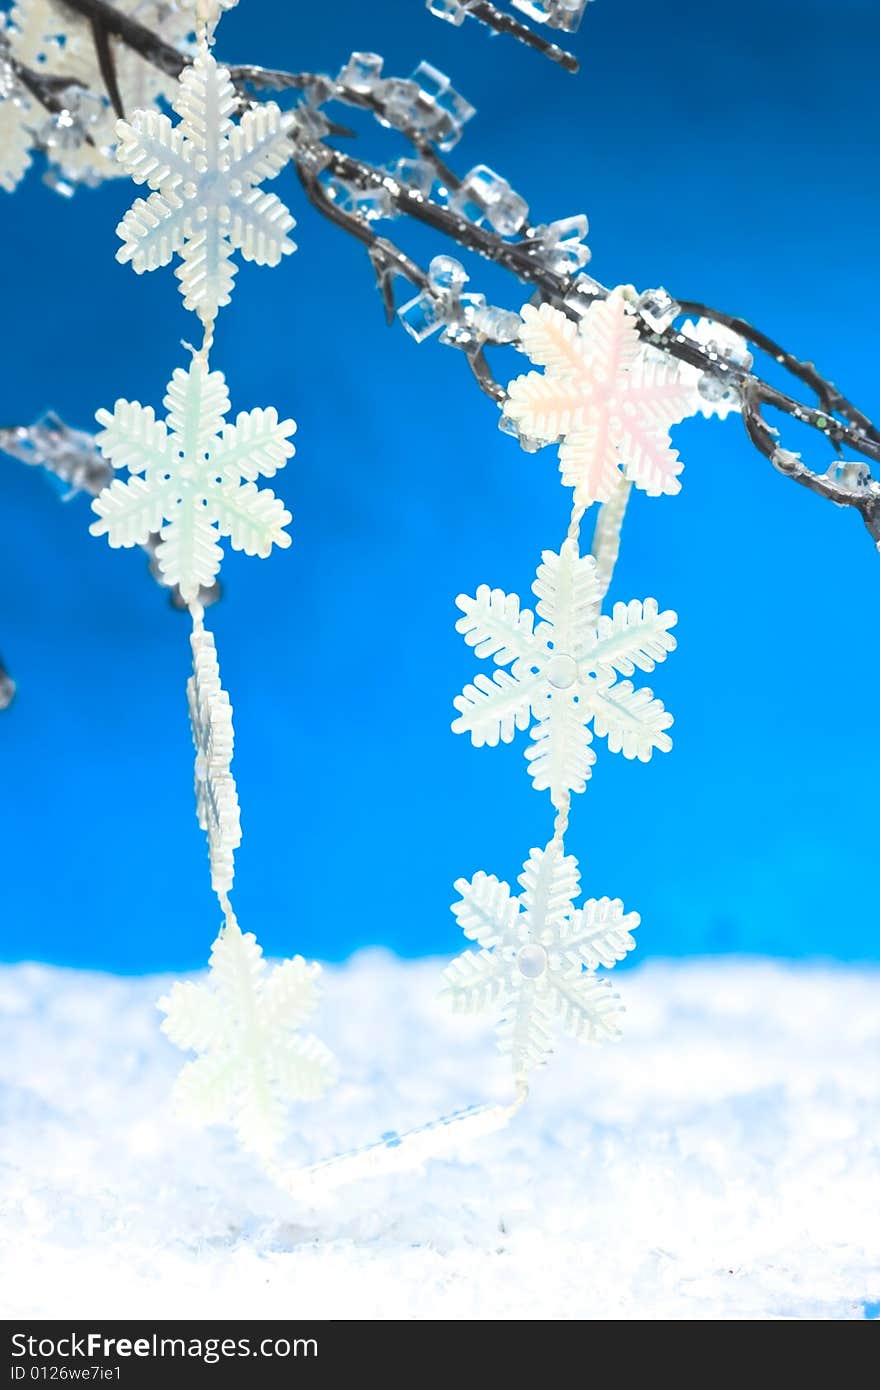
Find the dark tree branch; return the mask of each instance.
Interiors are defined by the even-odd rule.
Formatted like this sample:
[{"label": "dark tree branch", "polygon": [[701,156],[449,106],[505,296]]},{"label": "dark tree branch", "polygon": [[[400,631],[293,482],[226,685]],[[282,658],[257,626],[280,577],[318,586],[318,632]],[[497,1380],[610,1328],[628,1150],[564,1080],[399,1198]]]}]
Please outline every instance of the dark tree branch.
[{"label": "dark tree branch", "polygon": [[570,73],[578,73],[579,63],[576,57],[556,44],[547,40],[524,23],[485,0],[477,0],[469,9],[469,14],[496,33],[507,35],[528,46],[562,67]]},{"label": "dark tree branch", "polygon": [[[533,290],[536,300],[554,305],[573,317],[593,299],[605,297],[609,290],[585,275],[569,276],[551,271],[542,256],[540,240],[526,235],[527,225],[515,241],[471,221],[377,167],[330,146],[303,127],[293,130],[295,167],[307,199],[320,214],[367,248],[389,321],[395,313],[394,279],[401,276],[420,292],[430,292],[429,273],[387,237],[379,236],[366,219],[339,206],[320,179],[323,171],[362,191],[383,191],[396,212],[429,227],[458,246],[500,266]],[[647,343],[717,379],[741,397],[745,427],[752,444],[785,475],[836,504],[858,509],[874,539],[880,539],[880,483],[867,479],[862,487],[847,486],[826,473],[815,473],[778,443],[778,435],[766,422],[763,412],[769,406],[815,429],[838,451],[845,448],[880,465],[880,433],[870,420],[809,362],[799,360],[746,320],[685,300],[679,310],[720,323],[772,358],[817,396],[818,407],[804,404],[778,390],[739,363],[727,362],[671,326],[659,332],[639,316],[638,329]],[[191,59],[104,0],[63,0],[66,5],[92,23],[102,75],[112,100],[116,80],[107,35],[113,35],[170,76],[177,77]],[[330,80],[331,99],[371,112],[381,123],[395,127],[447,188],[454,191],[462,182],[425,133],[389,109],[379,94]],[[497,32],[509,34],[575,71],[575,59],[493,5],[480,0],[467,12]],[[266,70],[254,65],[230,69],[241,98],[252,105],[255,98],[244,89],[307,90],[327,79],[314,74]],[[494,403],[503,405],[505,390],[495,379],[485,353],[489,341],[468,347],[466,353],[475,381]],[[18,77],[49,110],[62,109],[55,94],[62,81],[51,84],[34,74],[16,70]],[[349,130],[329,124],[327,134],[350,135]],[[102,59],[99,36],[104,35],[105,54]]]},{"label": "dark tree branch", "polygon": [[94,15],[90,21],[92,37],[98,59],[100,72],[112,105],[118,117],[124,118],[126,114],[120,91],[110,43],[109,33],[100,19]]},{"label": "dark tree branch", "polygon": [[84,17],[92,24],[97,23],[105,33],[116,37],[166,74],[177,79],[185,67],[190,65],[192,60],[138,21],[102,0],[61,0],[64,6]]}]

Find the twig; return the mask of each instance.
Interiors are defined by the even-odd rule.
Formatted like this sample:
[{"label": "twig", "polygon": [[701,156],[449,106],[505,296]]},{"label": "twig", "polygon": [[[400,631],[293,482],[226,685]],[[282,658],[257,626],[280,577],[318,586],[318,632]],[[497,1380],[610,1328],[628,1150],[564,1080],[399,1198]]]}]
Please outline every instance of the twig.
[{"label": "twig", "polygon": [[498,34],[507,35],[533,49],[573,74],[579,72],[579,63],[576,57],[553,42],[547,40],[523,22],[508,14],[486,0],[475,0],[468,9],[468,14]]},{"label": "twig", "polygon": [[[295,168],[307,197],[318,213],[366,247],[380,288],[387,320],[395,314],[394,280],[400,275],[422,293],[431,289],[427,271],[386,236],[379,236],[367,220],[337,205],[319,177],[324,172],[362,191],[381,190],[398,213],[429,227],[461,247],[501,267],[534,291],[534,300],[551,304],[576,318],[592,299],[606,297],[608,289],[586,276],[557,274],[544,262],[540,240],[526,235],[527,224],[515,240],[476,223],[391,176],[387,171],[326,144],[304,128],[293,130]],[[798,458],[782,448],[762,412],[769,406],[815,429],[837,450],[847,449],[880,465],[880,434],[867,415],[852,403],[809,362],[803,362],[745,320],[691,301],[680,301],[680,311],[719,322],[768,354],[816,395],[818,407],[806,405],[773,387],[754,372],[709,353],[704,346],[671,327],[659,332],[640,316],[638,330],[647,343],[710,376],[716,377],[740,396],[747,433],[753,445],[785,475],[836,504],[858,509],[875,541],[880,539],[880,484],[868,478],[862,487],[847,487],[828,474],[814,472]],[[91,22],[96,32],[111,34],[168,74],[176,77],[192,59],[104,0],[65,0],[66,4]],[[370,111],[382,124],[394,126],[449,190],[460,186],[460,179],[423,132],[388,108],[379,93],[359,90],[337,79],[329,81],[330,99]],[[575,60],[496,7],[481,0],[467,12],[498,32],[510,34],[574,70]],[[250,105],[255,100],[244,88],[305,90],[323,80],[319,75],[240,66],[231,69],[238,91]],[[494,377],[484,349],[492,341],[469,346],[466,355],[475,382],[496,405],[504,403],[505,391]],[[46,81],[32,74],[21,77],[27,84]],[[53,92],[44,86],[41,101],[52,102]],[[351,134],[342,127],[330,125],[328,133]]]}]

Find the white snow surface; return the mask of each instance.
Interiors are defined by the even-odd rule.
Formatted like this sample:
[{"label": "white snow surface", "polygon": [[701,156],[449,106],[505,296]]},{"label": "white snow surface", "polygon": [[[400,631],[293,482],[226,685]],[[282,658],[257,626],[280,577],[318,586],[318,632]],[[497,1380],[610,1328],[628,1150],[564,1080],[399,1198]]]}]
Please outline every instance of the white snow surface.
[{"label": "white snow surface", "polygon": [[[618,976],[628,1009],[623,1042],[591,1050],[566,1043],[534,1081],[530,1100],[505,1131],[472,1141],[456,1161],[429,1161],[422,1171],[355,1182],[318,1207],[296,1201],[272,1184],[222,1131],[193,1132],[169,1109],[168,1090],[182,1058],[160,1034],[154,1004],[167,978],[124,978],[29,964],[0,969],[0,1100],[3,1104],[1,1313],[7,1317],[141,1317],[407,1319],[859,1319],[877,1316],[880,1285],[880,969],[718,958],[683,962],[653,962]],[[451,1017],[436,996],[440,961],[405,962],[372,950],[327,971],[319,1028],[340,1059],[343,1082],[323,1101],[296,1107],[285,1162],[296,1168],[473,1103],[510,1099],[504,1059],[496,1054],[488,1020]]]}]

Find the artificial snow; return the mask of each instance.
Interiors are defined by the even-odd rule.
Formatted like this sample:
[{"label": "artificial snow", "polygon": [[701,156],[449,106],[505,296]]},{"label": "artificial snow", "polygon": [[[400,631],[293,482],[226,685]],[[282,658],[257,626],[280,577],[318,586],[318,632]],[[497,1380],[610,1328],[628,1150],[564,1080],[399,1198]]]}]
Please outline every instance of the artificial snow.
[{"label": "artificial snow", "polygon": [[[170,1112],[168,1097],[181,1055],[161,1036],[154,1001],[168,988],[168,978],[123,978],[31,965],[0,969],[0,1094],[4,1121],[2,1314],[7,1317],[269,1317],[495,1319],[859,1319],[876,1314],[880,1283],[880,970],[719,958],[649,965],[625,972],[618,982],[628,1008],[623,1041],[595,1050],[564,1041],[547,1068],[532,1075],[532,1097],[506,1130],[472,1142],[461,1160],[429,1162],[422,1172],[355,1182],[313,1207],[275,1188],[224,1132],[194,1133]],[[473,1103],[510,1100],[508,1072],[485,1019],[451,1017],[436,997],[439,961],[407,962],[373,950],[327,970],[318,1027],[339,1059],[342,1082],[320,1102],[297,1106],[284,1161],[301,1166]]]}]

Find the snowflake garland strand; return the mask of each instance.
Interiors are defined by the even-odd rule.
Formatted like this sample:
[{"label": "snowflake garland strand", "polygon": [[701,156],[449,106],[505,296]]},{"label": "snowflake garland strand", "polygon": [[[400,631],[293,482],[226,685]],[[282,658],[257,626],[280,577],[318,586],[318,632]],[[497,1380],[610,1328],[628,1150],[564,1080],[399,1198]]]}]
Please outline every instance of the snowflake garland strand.
[{"label": "snowflake garland strand", "polygon": [[298,1031],[317,1006],[317,967],[296,956],[269,972],[254,934],[242,934],[230,901],[241,830],[238,795],[231,769],[234,735],[231,702],[222,685],[213,635],[205,629],[199,591],[212,585],[222,562],[221,537],[248,555],[264,557],[290,545],[290,514],[280,499],[256,480],[273,477],[294,454],[295,422],[266,407],[238,413],[233,424],[224,374],[208,365],[217,310],[228,301],[235,270],[231,250],[271,266],[295,248],[285,235],[294,222],[280,201],[255,186],[278,173],[289,157],[288,119],[272,103],[232,121],[238,102],[227,71],[217,65],[210,51],[214,28],[225,0],[199,0],[197,57],[177,83],[173,106],[181,120],[177,126],[156,110],[138,111],[119,125],[119,160],[135,180],[154,189],[148,200],[138,200],[119,228],[125,244],[118,257],[140,271],[167,264],[178,251],[185,306],[200,316],[205,334],[188,367],[175,369],[164,400],[167,418],[158,421],[153,409],[124,399],[98,413],[98,446],[114,468],[127,471],[127,481],[116,478],[94,499],[91,532],[118,548],[142,544],[159,535],[155,555],[164,581],[177,587],[191,615],[193,671],[186,689],[195,755],[195,795],[198,823],[207,836],[211,882],[225,920],[212,949],[207,984],[176,984],[159,1005],[169,1039],[198,1056],[184,1067],[175,1090],[183,1111],[197,1122],[233,1124],[243,1146],[270,1162],[280,1140],[287,1102],[318,1097],[336,1077],[332,1055],[316,1037]]},{"label": "snowflake garland strand", "polygon": [[[558,552],[545,549],[532,589],[538,601],[535,613],[523,607],[518,596],[482,584],[473,597],[459,595],[457,629],[478,656],[494,660],[496,671],[478,674],[455,700],[454,733],[469,733],[474,746],[510,743],[518,730],[532,732],[526,757],[534,789],[549,791],[555,813],[553,836],[544,850],[533,849],[519,881],[524,892],[514,899],[507,884],[483,872],[455,884],[461,896],[452,909],[465,934],[481,948],[459,956],[444,972],[445,995],[458,1011],[497,1009],[499,1046],[510,1056],[519,1103],[526,1099],[530,1070],[546,1061],[552,1050],[552,1022],[582,1042],[617,1038],[621,1003],[595,971],[612,966],[634,947],[635,914],[626,915],[619,900],[592,899],[575,909],[579,885],[578,861],[563,848],[574,793],[583,793],[595,762],[594,734],[606,739],[609,750],[647,763],[655,750],[669,752],[672,717],[649,688],[632,684],[636,671],[650,673],[675,647],[676,614],[651,599],[615,602],[609,615],[601,611],[618,555],[620,531],[633,485],[652,496],[677,493],[682,465],[669,440],[668,427],[698,409],[694,374],[687,375],[641,342],[626,287],[619,287],[603,300],[596,299],[577,321],[548,305],[523,307],[519,346],[544,373],[532,372],[511,381],[503,408],[526,448],[532,441],[559,443],[561,481],[575,491],[567,535]],[[600,502],[591,555],[580,555],[580,530],[587,507]]]}]

